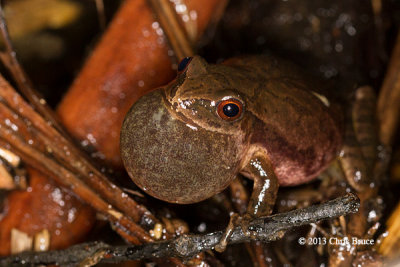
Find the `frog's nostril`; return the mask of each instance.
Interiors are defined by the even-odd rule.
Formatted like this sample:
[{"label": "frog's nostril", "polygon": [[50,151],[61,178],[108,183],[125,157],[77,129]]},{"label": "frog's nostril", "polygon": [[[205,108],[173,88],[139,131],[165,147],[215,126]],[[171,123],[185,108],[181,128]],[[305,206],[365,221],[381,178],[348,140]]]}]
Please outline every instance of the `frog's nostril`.
[{"label": "frog's nostril", "polygon": [[178,72],[181,72],[185,70],[189,64],[192,59],[192,57],[184,57],[186,58],[182,59],[178,66]]}]

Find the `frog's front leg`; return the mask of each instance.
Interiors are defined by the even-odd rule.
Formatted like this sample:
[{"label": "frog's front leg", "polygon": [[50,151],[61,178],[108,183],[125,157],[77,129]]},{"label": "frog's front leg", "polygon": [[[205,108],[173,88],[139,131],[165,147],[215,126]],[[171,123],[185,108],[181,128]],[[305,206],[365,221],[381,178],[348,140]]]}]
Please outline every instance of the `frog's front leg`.
[{"label": "frog's front leg", "polygon": [[230,221],[219,244],[214,248],[218,251],[224,251],[231,235],[234,229],[238,226],[240,226],[245,235],[249,236],[252,234],[248,229],[249,222],[253,219],[258,217],[270,215],[274,206],[276,199],[279,186],[278,180],[274,172],[270,161],[265,153],[256,151],[240,173],[254,181],[253,190],[248,205],[246,213],[242,216],[236,213],[232,214]]},{"label": "frog's front leg", "polygon": [[251,179],[253,179],[254,182],[252,194],[249,201],[248,208],[246,214],[252,218],[270,215],[275,204],[276,199],[279,186],[278,180],[273,170],[271,163],[267,156],[261,153],[256,153],[251,159],[249,163],[242,172],[242,174]]}]

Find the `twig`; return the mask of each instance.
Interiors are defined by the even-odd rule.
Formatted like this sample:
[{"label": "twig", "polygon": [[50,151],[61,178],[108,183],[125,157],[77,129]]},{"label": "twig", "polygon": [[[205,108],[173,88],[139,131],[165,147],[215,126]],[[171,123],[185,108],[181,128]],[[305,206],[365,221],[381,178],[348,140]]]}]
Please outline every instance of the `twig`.
[{"label": "twig", "polygon": [[[102,262],[110,262],[115,263],[128,260],[149,259],[169,257],[175,257],[185,259],[189,258],[203,251],[213,249],[222,236],[223,232],[219,231],[203,235],[183,235],[177,238],[171,240],[160,242],[150,243],[138,246],[112,246],[99,242],[76,245],[65,250],[34,253],[35,252],[26,252],[13,256],[0,259],[0,266],[7,266],[28,264],[28,265],[51,264],[63,265],[70,264],[76,264],[88,258],[102,254],[103,256]],[[240,227],[236,228],[231,237],[230,243],[241,243],[256,240],[264,242],[270,242],[278,239],[283,235],[283,231],[299,226],[317,222],[318,221],[357,212],[359,207],[359,199],[353,194],[349,193],[344,196],[335,199],[322,204],[311,206],[309,207],[254,220],[250,223],[249,228],[254,234],[253,236],[245,236]]]},{"label": "twig", "polygon": [[171,2],[167,0],[149,0],[155,14],[160,23],[162,28],[165,33],[168,40],[175,54],[178,61],[179,61],[185,57],[192,56],[194,55],[194,51],[191,43],[185,29],[178,20],[177,15],[175,11],[172,7]]}]

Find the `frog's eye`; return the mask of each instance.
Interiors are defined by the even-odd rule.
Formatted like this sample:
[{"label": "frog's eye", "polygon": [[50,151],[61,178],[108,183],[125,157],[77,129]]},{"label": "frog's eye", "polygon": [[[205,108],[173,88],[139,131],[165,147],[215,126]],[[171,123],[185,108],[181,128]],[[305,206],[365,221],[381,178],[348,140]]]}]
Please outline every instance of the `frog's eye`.
[{"label": "frog's eye", "polygon": [[239,100],[233,99],[228,99],[220,102],[217,107],[217,113],[222,119],[230,121],[234,120],[240,117],[242,113],[243,109],[243,105],[242,104]]},{"label": "frog's eye", "polygon": [[192,59],[192,57],[184,57],[186,58],[182,59],[178,66],[178,72],[183,72],[187,67],[191,61]]}]

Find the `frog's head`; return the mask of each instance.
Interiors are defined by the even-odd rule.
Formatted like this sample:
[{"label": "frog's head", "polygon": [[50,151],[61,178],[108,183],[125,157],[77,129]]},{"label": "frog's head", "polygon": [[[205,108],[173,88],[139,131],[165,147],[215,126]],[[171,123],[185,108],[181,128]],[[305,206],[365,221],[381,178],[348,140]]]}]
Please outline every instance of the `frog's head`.
[{"label": "frog's head", "polygon": [[132,107],[126,116],[121,131],[121,153],[124,164],[131,178],[138,186],[151,195],[165,201],[177,203],[194,203],[208,198],[225,189],[236,176],[242,164],[242,158],[246,150],[249,138],[248,132],[249,124],[245,117],[246,103],[236,91],[220,80],[226,79],[224,69],[221,73],[215,65],[208,65],[201,57],[195,57],[181,61],[179,68],[178,78],[166,86],[155,90],[139,99]]}]

